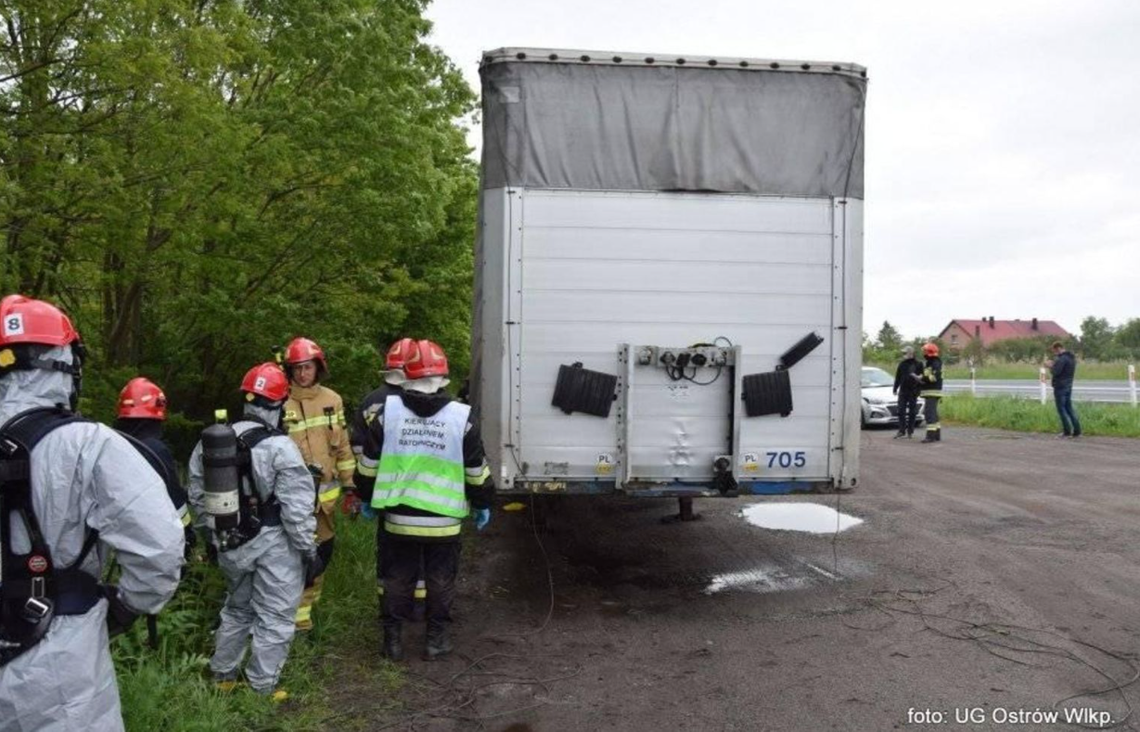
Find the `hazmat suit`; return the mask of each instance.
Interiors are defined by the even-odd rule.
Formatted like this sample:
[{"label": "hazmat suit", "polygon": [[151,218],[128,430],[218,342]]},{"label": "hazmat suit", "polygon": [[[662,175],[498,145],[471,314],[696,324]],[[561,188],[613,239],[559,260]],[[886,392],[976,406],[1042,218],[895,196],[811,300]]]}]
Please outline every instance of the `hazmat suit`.
[{"label": "hazmat suit", "polygon": [[[312,561],[315,551],[314,482],[296,445],[284,434],[274,434],[252,447],[250,454],[254,487],[262,503],[275,495],[280,508],[280,526],[263,526],[256,536],[236,548],[218,552],[218,564],[226,578],[228,591],[216,636],[216,649],[209,666],[218,680],[236,679],[245,653],[247,638],[251,638],[251,656],[245,667],[245,677],[253,691],[265,694],[274,692],[295,632],[294,620],[303,590],[306,563]],[[190,457],[188,491],[193,512],[200,526],[206,526],[202,449],[200,441]],[[257,426],[279,424],[280,410],[245,404],[245,419],[232,425],[239,437]]]},{"label": "hazmat suit", "polygon": [[[56,567],[67,567],[77,559],[89,531],[98,531],[100,542],[115,549],[121,571],[118,600],[138,614],[157,614],[175,592],[183,560],[183,531],[178,515],[165,493],[163,482],[140,454],[122,437],[104,425],[78,421],[50,431],[32,451],[30,461],[33,508]],[[102,599],[83,615],[55,616],[47,634],[37,645],[0,668],[0,731],[5,732],[103,732],[123,729],[118,691],[108,641],[107,620],[108,600]],[[0,424],[29,409],[69,403],[73,377],[62,372],[39,369],[12,372],[0,379]],[[100,552],[91,551],[80,568],[95,577],[102,576]],[[12,527],[13,546],[25,552],[30,545],[22,526]],[[70,348],[60,347],[48,351],[47,358],[72,364]]]}]

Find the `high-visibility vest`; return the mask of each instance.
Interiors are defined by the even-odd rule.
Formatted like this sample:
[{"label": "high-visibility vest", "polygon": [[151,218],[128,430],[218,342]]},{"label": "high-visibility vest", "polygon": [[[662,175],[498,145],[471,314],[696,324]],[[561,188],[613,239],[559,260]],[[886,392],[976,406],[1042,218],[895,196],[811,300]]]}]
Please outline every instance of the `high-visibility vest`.
[{"label": "high-visibility vest", "polygon": [[[469,513],[466,499],[463,441],[471,407],[453,401],[432,416],[420,417],[406,407],[399,396],[393,395],[386,398],[384,414],[384,438],[371,505],[378,510],[403,505],[455,520],[448,525],[454,526]],[[433,529],[432,536],[444,527],[423,525],[421,529]]]}]

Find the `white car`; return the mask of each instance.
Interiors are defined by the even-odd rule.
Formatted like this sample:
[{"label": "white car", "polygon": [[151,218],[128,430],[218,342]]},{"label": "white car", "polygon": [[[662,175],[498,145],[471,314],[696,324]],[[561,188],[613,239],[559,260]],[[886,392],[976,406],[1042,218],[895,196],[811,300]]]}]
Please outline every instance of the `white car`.
[{"label": "white car", "polygon": [[[863,367],[861,375],[862,407],[862,426],[877,425],[892,425],[898,423],[897,397],[893,392],[894,377],[882,369],[875,367]],[[917,415],[916,424],[924,424],[923,410],[924,400],[919,397],[917,405]]]}]

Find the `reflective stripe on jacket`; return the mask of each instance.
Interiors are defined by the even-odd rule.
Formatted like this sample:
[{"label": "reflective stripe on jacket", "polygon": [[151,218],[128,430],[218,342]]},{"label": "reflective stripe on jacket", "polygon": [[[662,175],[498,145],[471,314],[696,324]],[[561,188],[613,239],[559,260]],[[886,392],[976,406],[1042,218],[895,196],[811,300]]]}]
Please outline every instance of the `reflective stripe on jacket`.
[{"label": "reflective stripe on jacket", "polygon": [[417,516],[398,514],[387,511],[384,515],[384,529],[387,533],[405,536],[435,538],[457,536],[461,529],[461,519],[444,516]]},{"label": "reflective stripe on jacket", "polygon": [[[463,443],[471,407],[453,401],[431,416],[420,417],[406,407],[399,396],[388,396],[384,408],[384,438],[371,505],[378,509],[401,506],[422,510],[439,516],[461,519],[469,513],[465,490],[467,477],[464,465]],[[442,529],[419,524],[420,529]],[[399,524],[407,528],[413,524]]]},{"label": "reflective stripe on jacket", "polygon": [[942,391],[943,384],[942,363],[939,357],[927,357],[924,366],[920,375],[920,392],[919,396],[925,398],[939,398],[943,396]]},{"label": "reflective stripe on jacket", "polygon": [[284,407],[283,426],[300,450],[306,463],[321,465],[319,500],[323,504],[334,501],[339,497],[341,486],[351,486],[355,462],[349,441],[342,399],[336,392],[323,386],[301,387],[292,384],[289,397]]}]

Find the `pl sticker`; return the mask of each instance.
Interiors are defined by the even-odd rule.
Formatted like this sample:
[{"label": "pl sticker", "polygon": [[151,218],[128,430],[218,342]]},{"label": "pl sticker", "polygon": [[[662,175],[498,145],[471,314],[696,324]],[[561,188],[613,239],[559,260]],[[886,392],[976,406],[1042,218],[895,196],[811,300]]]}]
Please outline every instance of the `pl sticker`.
[{"label": "pl sticker", "polygon": [[596,474],[601,475],[613,475],[615,461],[612,454],[605,453],[597,455],[596,470]]}]

